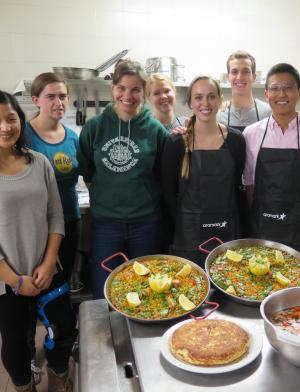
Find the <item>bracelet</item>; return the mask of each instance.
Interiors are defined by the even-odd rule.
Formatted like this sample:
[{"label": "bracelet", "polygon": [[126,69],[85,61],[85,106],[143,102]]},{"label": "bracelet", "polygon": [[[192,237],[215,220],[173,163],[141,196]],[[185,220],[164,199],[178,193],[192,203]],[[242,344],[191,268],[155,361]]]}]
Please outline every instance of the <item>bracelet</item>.
[{"label": "bracelet", "polygon": [[15,295],[18,295],[23,282],[23,276],[19,276],[18,282],[16,287],[12,289]]}]

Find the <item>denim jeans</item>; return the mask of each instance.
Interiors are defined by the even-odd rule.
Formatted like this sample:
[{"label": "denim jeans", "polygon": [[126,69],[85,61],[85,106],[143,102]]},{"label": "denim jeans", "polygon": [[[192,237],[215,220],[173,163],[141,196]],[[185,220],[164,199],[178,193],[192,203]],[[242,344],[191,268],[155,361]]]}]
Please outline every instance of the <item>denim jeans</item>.
[{"label": "denim jeans", "polygon": [[[92,222],[91,247],[91,253],[90,268],[93,299],[105,298],[103,290],[105,281],[109,274],[100,265],[101,261],[117,252],[123,252],[130,259],[142,256],[161,253],[162,237],[161,222],[158,220],[146,222],[132,223],[124,223],[101,220],[93,218]],[[113,270],[125,260],[120,256],[108,261],[107,266]]]}]

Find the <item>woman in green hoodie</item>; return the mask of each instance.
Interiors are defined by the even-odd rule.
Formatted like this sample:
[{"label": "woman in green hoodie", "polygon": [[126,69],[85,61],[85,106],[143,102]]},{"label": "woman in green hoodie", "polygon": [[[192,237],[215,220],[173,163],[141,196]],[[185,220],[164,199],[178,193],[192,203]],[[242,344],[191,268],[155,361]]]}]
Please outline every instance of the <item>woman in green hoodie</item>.
[{"label": "woman in green hoodie", "polygon": [[[127,59],[117,62],[113,76],[112,91],[114,102],[108,105],[102,114],[94,117],[88,121],[81,132],[77,157],[79,164],[79,172],[83,177],[89,188],[92,223],[91,264],[91,278],[93,298],[103,298],[103,288],[107,273],[98,266],[100,261],[117,252],[125,252],[130,259],[149,254],[155,254],[161,252],[161,193],[159,181],[160,162],[163,146],[168,134],[160,122],[153,118],[150,112],[143,104],[146,79],[141,65],[137,62]],[[114,262],[119,264],[120,260]]]}]

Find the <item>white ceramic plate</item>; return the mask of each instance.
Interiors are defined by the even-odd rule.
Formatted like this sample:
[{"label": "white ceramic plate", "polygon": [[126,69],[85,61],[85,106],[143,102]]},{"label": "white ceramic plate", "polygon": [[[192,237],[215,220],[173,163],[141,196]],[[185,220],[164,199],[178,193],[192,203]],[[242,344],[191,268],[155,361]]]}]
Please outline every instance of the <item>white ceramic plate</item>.
[{"label": "white ceramic plate", "polygon": [[250,340],[249,349],[248,353],[239,361],[225,365],[208,367],[200,366],[195,365],[186,363],[178,359],[171,353],[169,343],[171,337],[173,333],[176,329],[182,325],[194,321],[192,320],[186,320],[175,325],[168,329],[162,337],[161,352],[165,359],[170,363],[175,366],[184,370],[196,373],[209,374],[215,374],[228,372],[236,370],[241,368],[247,365],[253,361],[260,353],[262,349],[262,344],[263,340],[261,334],[261,332],[257,330],[256,333],[250,330],[250,327],[239,321],[223,317],[217,319],[225,319],[231,321],[235,323],[244,329],[249,335]]}]

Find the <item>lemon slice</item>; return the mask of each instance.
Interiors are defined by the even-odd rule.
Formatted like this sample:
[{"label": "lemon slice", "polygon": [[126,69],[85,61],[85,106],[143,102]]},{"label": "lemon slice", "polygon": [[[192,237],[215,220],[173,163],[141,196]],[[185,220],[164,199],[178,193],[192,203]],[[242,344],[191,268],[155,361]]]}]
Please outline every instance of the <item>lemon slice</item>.
[{"label": "lemon slice", "polygon": [[281,285],[284,286],[286,286],[291,283],[291,281],[279,272],[277,272],[275,276],[276,281]]},{"label": "lemon slice", "polygon": [[183,309],[188,311],[194,309],[196,306],[193,302],[188,299],[184,294],[180,294],[178,300],[180,305]]},{"label": "lemon slice", "polygon": [[173,280],[166,275],[162,275],[156,274],[158,275],[153,275],[148,279],[149,283],[150,286],[153,291],[158,293],[167,292],[170,288]]},{"label": "lemon slice", "polygon": [[226,290],[227,293],[234,295],[236,295],[236,291],[233,285],[230,285]]},{"label": "lemon slice", "polygon": [[189,264],[185,264],[176,275],[177,276],[181,277],[185,277],[189,275],[191,273],[192,269],[191,265]]},{"label": "lemon slice", "polygon": [[126,299],[127,301],[129,306],[133,308],[139,306],[141,303],[137,292],[129,292],[128,294],[127,292]]},{"label": "lemon slice", "polygon": [[279,250],[275,250],[275,256],[276,264],[284,264],[285,260],[284,261],[284,257],[281,251]]},{"label": "lemon slice", "polygon": [[243,259],[243,255],[240,254],[236,252],[229,249],[228,249],[225,254],[225,257],[232,261],[238,262],[242,260]]},{"label": "lemon slice", "polygon": [[267,274],[270,270],[270,262],[269,262],[267,257],[264,258],[264,259],[254,256],[252,256],[250,260],[249,258],[249,264],[248,264],[250,272],[254,275],[258,276],[262,276]]},{"label": "lemon slice", "polygon": [[145,265],[136,261],[135,261],[133,265],[133,269],[136,274],[141,276],[143,275],[147,275],[150,271]]}]

